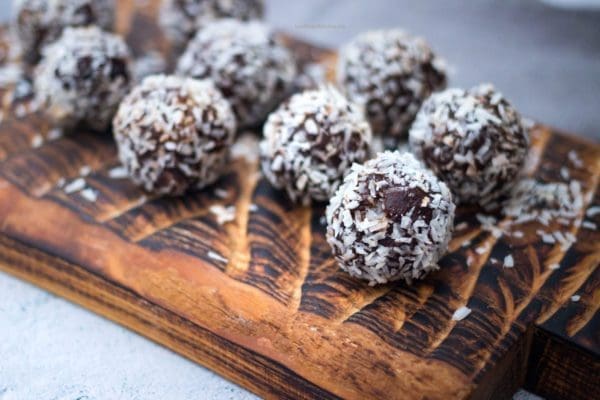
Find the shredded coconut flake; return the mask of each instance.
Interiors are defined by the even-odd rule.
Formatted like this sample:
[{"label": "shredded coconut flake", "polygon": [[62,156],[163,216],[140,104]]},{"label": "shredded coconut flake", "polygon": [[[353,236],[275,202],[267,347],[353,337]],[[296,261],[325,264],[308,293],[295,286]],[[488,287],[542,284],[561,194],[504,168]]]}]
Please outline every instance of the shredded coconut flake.
[{"label": "shredded coconut flake", "polygon": [[59,128],[54,128],[47,132],[47,139],[50,140],[55,140],[62,137],[63,135],[63,131]]},{"label": "shredded coconut flake", "polygon": [[595,206],[588,208],[588,210],[586,212],[586,216],[590,218],[594,217],[595,215],[600,214],[600,206]]},{"label": "shredded coconut flake", "polygon": [[230,261],[229,260],[218,253],[211,250],[207,253],[207,254],[209,258],[211,258],[214,260],[219,261],[226,264]]},{"label": "shredded coconut flake", "polygon": [[78,178],[72,181],[64,187],[64,192],[68,194],[74,193],[79,191],[85,188],[86,183],[84,179],[82,178]]},{"label": "shredded coconut flake", "polygon": [[39,134],[37,134],[32,138],[31,142],[31,146],[34,148],[38,148],[41,147],[44,142],[44,138]]},{"label": "shredded coconut flake", "polygon": [[583,221],[582,225],[581,226],[587,229],[593,230],[597,230],[597,226],[594,222],[588,221]]},{"label": "shredded coconut flake", "polygon": [[452,317],[452,320],[456,321],[460,321],[467,317],[471,312],[472,310],[466,306],[462,306],[455,311]]},{"label": "shredded coconut flake", "polygon": [[514,259],[512,255],[507,255],[504,259],[504,261],[503,266],[506,268],[510,268],[514,267]]},{"label": "shredded coconut flake", "polygon": [[576,302],[578,302],[581,298],[581,296],[579,295],[575,295],[571,296],[571,301]]},{"label": "shredded coconut flake", "polygon": [[584,166],[583,162],[576,151],[575,150],[571,150],[568,154],[568,158],[571,162],[576,168],[580,168]]},{"label": "shredded coconut flake", "polygon": [[219,224],[222,225],[235,220],[236,208],[235,206],[229,206],[225,207],[221,205],[214,205],[209,208],[210,212],[214,214]]},{"label": "shredded coconut flake", "polygon": [[220,198],[223,199],[227,198],[229,193],[226,189],[217,188],[213,190],[215,195],[216,196]]},{"label": "shredded coconut flake", "polygon": [[228,259],[217,253],[213,251],[209,251],[207,254],[209,258],[225,263],[228,263]]},{"label": "shredded coconut flake", "polygon": [[85,165],[81,167],[79,171],[80,176],[86,176],[90,174],[91,172],[92,171],[90,166],[86,165]]},{"label": "shredded coconut flake", "polygon": [[98,192],[95,190],[91,188],[86,188],[82,190],[81,189],[80,193],[82,197],[86,200],[90,202],[94,202],[96,201],[98,196]]},{"label": "shredded coconut flake", "polygon": [[111,179],[122,179],[127,177],[128,175],[126,168],[122,166],[118,166],[111,169],[110,169],[108,174]]}]

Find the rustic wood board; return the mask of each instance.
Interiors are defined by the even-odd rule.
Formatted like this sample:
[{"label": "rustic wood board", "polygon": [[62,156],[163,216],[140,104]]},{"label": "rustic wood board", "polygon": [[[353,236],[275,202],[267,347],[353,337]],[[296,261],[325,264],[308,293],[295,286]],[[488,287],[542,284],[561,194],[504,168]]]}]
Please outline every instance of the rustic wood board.
[{"label": "rustic wood board", "polygon": [[[599,398],[600,344],[600,231],[569,226],[578,241],[565,252],[557,245],[541,244],[534,225],[526,225],[524,238],[496,237],[478,226],[472,209],[459,209],[457,222],[468,225],[456,233],[440,271],[411,286],[400,284],[371,287],[340,272],[331,257],[320,219],[323,207],[306,208],[294,207],[257,175],[258,166],[252,159],[236,158],[229,173],[215,185],[229,194],[223,199],[211,189],[174,199],[148,197],[127,181],[109,178],[109,170],[118,164],[111,136],[82,131],[32,147],[36,135],[46,136],[50,127],[37,113],[18,118],[5,101],[5,119],[0,125],[0,268],[69,299],[130,328],[210,368],[254,392],[270,398],[507,398],[521,385],[550,398]],[[571,149],[585,162],[581,168],[570,168],[572,177],[580,181],[584,192],[592,194],[586,207],[600,204],[600,146],[538,125],[533,131],[532,157],[526,173],[542,181],[563,181],[559,171]],[[154,23],[155,2],[138,11],[131,1],[121,1],[118,25],[138,55],[152,48],[168,54],[168,46]],[[88,201],[78,193],[67,194],[55,185],[62,178],[75,179],[84,165],[93,169],[85,182],[100,194],[95,202]],[[336,54],[287,38],[288,43],[302,61],[319,61],[331,66]],[[221,226],[207,209],[213,204],[236,205],[237,214],[234,222]],[[465,304],[473,312],[463,321],[451,320],[454,311]],[[491,259],[502,259],[507,253],[514,256],[516,267],[507,270]],[[211,251],[229,259],[225,263],[208,256]],[[474,249],[484,245],[490,250],[478,255]],[[569,300],[574,293],[582,297],[577,303]],[[600,225],[600,214],[591,219]],[[559,262],[557,271],[548,267]]]}]

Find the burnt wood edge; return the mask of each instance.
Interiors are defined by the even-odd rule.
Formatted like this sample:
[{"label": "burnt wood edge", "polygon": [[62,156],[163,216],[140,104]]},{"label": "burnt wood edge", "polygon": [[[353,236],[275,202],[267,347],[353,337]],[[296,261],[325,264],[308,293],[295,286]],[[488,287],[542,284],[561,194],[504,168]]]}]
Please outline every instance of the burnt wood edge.
[{"label": "burnt wood edge", "polygon": [[122,325],[211,370],[264,398],[283,399],[310,398],[335,399],[339,397],[298,375],[292,370],[277,362],[219,336],[191,322],[164,308],[145,300],[130,290],[63,259],[39,250],[4,234],[0,234],[0,270],[27,281]]},{"label": "burnt wood edge", "polygon": [[567,341],[563,338],[541,327],[536,327],[533,333],[528,368],[524,386],[528,390],[539,395],[548,400],[558,400],[563,399],[584,400],[596,398],[600,398],[600,357],[587,351],[576,344]]},{"label": "burnt wood edge", "polygon": [[511,399],[518,389],[522,387],[529,367],[531,343],[533,332],[536,328],[532,325],[527,330],[513,345],[506,353],[503,358],[499,360],[495,366],[484,373],[481,379],[471,397],[474,399]]},{"label": "burnt wood edge", "polygon": [[[4,234],[0,234],[0,270],[4,271],[67,299],[128,328],[214,371],[235,383],[265,398],[338,398],[334,394],[315,385],[281,364],[223,338],[187,320],[168,310],[142,298],[132,291],[82,267],[40,250]],[[474,399],[509,399],[519,387],[523,387],[548,399],[589,399],[591,394],[598,392],[600,363],[598,358],[548,331],[532,325],[497,364],[485,373],[470,397]]]}]

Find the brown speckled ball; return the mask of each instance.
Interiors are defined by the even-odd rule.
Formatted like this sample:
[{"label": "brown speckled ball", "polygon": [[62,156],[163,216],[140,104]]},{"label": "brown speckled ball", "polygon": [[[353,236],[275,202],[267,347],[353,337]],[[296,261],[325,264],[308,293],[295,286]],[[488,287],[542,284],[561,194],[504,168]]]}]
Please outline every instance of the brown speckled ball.
[{"label": "brown speckled ball", "polygon": [[120,101],[129,90],[131,80],[130,53],[125,43],[119,36],[102,31],[96,26],[80,28],[66,28],[59,40],[45,47],[42,60],[38,65],[34,74],[34,86],[38,102],[45,109],[45,113],[55,125],[68,128],[80,123],[96,130],[103,130],[108,128]]},{"label": "brown speckled ball", "polygon": [[65,27],[78,27],[92,25],[96,25],[106,30],[111,30],[113,26],[115,9],[113,0],[14,0],[14,10],[16,18],[14,24],[24,55],[24,59],[31,63],[37,62],[41,54],[42,47],[58,39]]},{"label": "brown speckled ball", "polygon": [[455,195],[457,202],[466,203],[476,203],[487,208],[494,208],[496,200],[510,189],[517,180],[528,152],[529,140],[527,130],[524,126],[520,115],[492,85],[484,84],[468,90],[458,89],[451,89],[432,95],[424,104],[411,128],[409,139],[411,150],[448,185]]},{"label": "brown speckled ball", "polygon": [[366,114],[371,124],[374,134],[397,139],[406,135],[411,124],[423,101],[433,92],[442,89],[446,86],[446,76],[444,64],[433,52],[424,40],[396,29],[366,32],[360,35],[341,49],[338,67],[338,81],[349,99],[365,107]]},{"label": "brown speckled ball", "polygon": [[383,152],[362,165],[355,164],[331,200],[326,210],[327,228],[327,239],[341,268],[353,276],[366,280],[372,285],[403,279],[409,284],[413,279],[421,279],[429,272],[438,268],[437,262],[445,254],[452,233],[455,209],[451,194],[447,186],[436,177],[409,153]]},{"label": "brown speckled ball", "polygon": [[263,18],[264,8],[264,0],[163,0],[159,17],[160,24],[175,47],[179,49],[183,49],[188,41],[193,37],[196,32],[208,23],[217,19],[226,18],[231,18],[245,21]]},{"label": "brown speckled ball", "polygon": [[231,19],[224,19],[209,24],[195,36],[178,62],[177,70],[178,74],[200,79],[210,78],[230,102],[241,127],[252,126],[262,121],[291,91],[296,74],[296,64],[290,52],[276,40],[274,35],[268,27],[258,21],[244,22]]},{"label": "brown speckled ball", "polygon": [[210,81],[162,75],[154,75],[146,78],[122,101],[113,123],[113,129],[118,148],[119,157],[134,182],[150,192],[171,195],[180,195],[189,189],[200,189],[214,182],[226,168],[236,128],[235,118],[229,104]]},{"label": "brown speckled ball", "polygon": [[327,201],[338,187],[343,177],[353,163],[365,161],[368,157],[371,138],[371,130],[360,108],[348,101],[334,87],[323,87],[316,90],[310,90],[293,96],[270,115],[264,126],[264,140],[260,143],[262,172],[274,187],[284,189],[292,200],[304,204],[308,204],[314,201]]}]

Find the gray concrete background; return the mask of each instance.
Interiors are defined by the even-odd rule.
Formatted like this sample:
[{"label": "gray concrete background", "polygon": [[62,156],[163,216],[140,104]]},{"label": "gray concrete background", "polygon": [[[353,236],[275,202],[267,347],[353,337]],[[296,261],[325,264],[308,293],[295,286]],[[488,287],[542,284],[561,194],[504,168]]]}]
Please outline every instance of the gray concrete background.
[{"label": "gray concrete background", "polygon": [[[484,81],[494,82],[524,114],[566,130],[600,140],[600,12],[558,10],[534,1],[518,0],[438,1],[379,0],[307,0],[299,1],[267,0],[269,23],[325,45],[337,46],[362,30],[398,26],[426,37],[435,49],[453,66],[452,85],[469,86]],[[78,399],[250,399],[254,396],[199,366],[119,326],[39,289],[0,273],[0,400],[41,399],[71,400]],[[0,0],[0,20],[8,18],[10,0]]]}]

